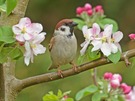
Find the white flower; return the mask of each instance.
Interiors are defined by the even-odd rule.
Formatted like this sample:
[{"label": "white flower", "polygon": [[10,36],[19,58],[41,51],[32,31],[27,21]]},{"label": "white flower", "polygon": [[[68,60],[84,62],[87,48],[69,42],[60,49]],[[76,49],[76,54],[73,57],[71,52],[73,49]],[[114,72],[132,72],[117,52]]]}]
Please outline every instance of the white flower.
[{"label": "white flower", "polygon": [[84,55],[85,52],[87,48],[90,43],[90,41],[95,39],[99,34],[100,32],[100,28],[98,24],[96,23],[94,23],[92,27],[93,28],[88,28],[88,26],[83,26],[82,30],[83,32],[84,38],[85,36],[85,40],[81,45],[81,47],[83,47],[80,52],[82,56],[83,55]]},{"label": "white flower", "polygon": [[112,31],[113,25],[107,25],[104,29],[104,31],[100,33],[98,37],[90,43],[95,47],[92,48],[92,52],[97,50],[101,50],[104,55],[107,56],[108,56],[112,53],[117,53],[119,49],[120,53],[121,52],[121,48],[119,42],[123,37],[123,33],[119,31],[114,33]]},{"label": "white flower", "polygon": [[34,34],[36,34],[40,33],[43,29],[42,25],[38,23],[31,23],[31,20],[27,17],[23,18],[22,17],[18,24],[14,25],[12,28],[13,31],[16,36],[15,35],[16,40],[20,42],[24,42],[30,40],[34,37]]},{"label": "white flower", "polygon": [[42,54],[45,53],[46,49],[45,47],[40,44],[45,38],[46,33],[39,33],[41,34],[36,34],[34,38],[32,40],[28,41],[25,42],[25,50],[26,50],[24,55],[25,57],[24,61],[27,66],[29,65],[30,61],[30,59],[33,64],[34,55]]},{"label": "white flower", "polygon": [[112,32],[112,29],[113,25],[108,25],[108,27],[107,25],[102,33],[100,33],[100,35],[97,39],[92,41],[91,44],[95,47],[92,48],[92,52],[97,50],[101,49],[101,50],[105,56],[109,56],[111,54],[111,50],[110,46],[108,42],[108,40],[110,40]]}]

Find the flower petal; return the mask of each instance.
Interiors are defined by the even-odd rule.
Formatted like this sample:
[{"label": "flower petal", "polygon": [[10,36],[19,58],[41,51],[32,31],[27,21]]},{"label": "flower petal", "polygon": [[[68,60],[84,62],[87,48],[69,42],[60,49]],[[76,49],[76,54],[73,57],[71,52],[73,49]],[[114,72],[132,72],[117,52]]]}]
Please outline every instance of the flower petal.
[{"label": "flower petal", "polygon": [[114,43],[110,43],[111,51],[113,53],[117,53],[118,52],[118,48]]},{"label": "flower petal", "polygon": [[113,37],[115,42],[119,42],[123,37],[123,33],[119,31],[115,33],[114,32]]},{"label": "flower petal", "polygon": [[26,41],[30,41],[34,36],[33,36],[30,34],[25,33],[24,35],[23,33],[23,36]]},{"label": "flower petal", "polygon": [[20,28],[19,29],[18,25],[14,25],[12,28],[13,31],[15,35],[22,34],[21,32],[22,32]]},{"label": "flower petal", "polygon": [[36,48],[32,48],[33,50],[34,55],[41,54],[45,53],[46,49],[43,45],[39,44],[38,44],[34,47]]},{"label": "flower petal", "polygon": [[111,37],[113,25],[111,24],[112,25],[107,25],[104,30],[103,34],[104,35],[102,36]]},{"label": "flower petal", "polygon": [[89,42],[88,40],[80,51],[81,56],[84,55],[87,48],[89,44]]},{"label": "flower petal", "polygon": [[115,44],[118,48],[121,53],[122,51],[121,47],[119,43],[115,43]]},{"label": "flower petal", "polygon": [[17,41],[21,42],[25,42],[25,40],[23,36],[23,34],[18,34],[20,35],[16,35],[16,37],[15,37]]},{"label": "flower petal", "polygon": [[83,34],[86,34],[88,29],[88,25],[87,27],[86,25],[82,27],[82,30]]},{"label": "flower petal", "polygon": [[109,44],[107,43],[103,43],[101,49],[101,50],[105,56],[109,56],[111,53],[111,49]]},{"label": "flower petal", "polygon": [[38,44],[42,42],[45,38],[46,33],[44,32],[41,33],[36,35],[33,41],[33,44]]},{"label": "flower petal", "polygon": [[27,66],[29,65],[31,56],[32,54],[31,55],[31,50],[29,42],[25,42],[25,50],[26,50],[24,55],[25,57],[24,61]]},{"label": "flower petal", "polygon": [[92,52],[100,49],[102,45],[102,42],[97,40],[95,40],[90,43],[94,46],[91,51],[92,51]]},{"label": "flower petal", "polygon": [[31,20],[27,17],[23,18],[21,18],[18,25],[22,30],[23,27],[27,27],[31,25]]},{"label": "flower petal", "polygon": [[41,24],[37,23],[32,23],[32,28],[35,33],[39,33],[43,30],[43,26]]},{"label": "flower petal", "polygon": [[93,31],[94,34],[98,35],[100,32],[100,28],[98,24],[96,23],[94,23],[92,27]]}]

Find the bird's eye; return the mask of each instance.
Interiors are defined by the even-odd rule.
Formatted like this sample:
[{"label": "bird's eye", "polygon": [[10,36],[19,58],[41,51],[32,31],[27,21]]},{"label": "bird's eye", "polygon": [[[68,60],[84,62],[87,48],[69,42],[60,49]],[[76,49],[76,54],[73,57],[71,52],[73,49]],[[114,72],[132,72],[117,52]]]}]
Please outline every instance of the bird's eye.
[{"label": "bird's eye", "polygon": [[65,31],[65,28],[62,28],[59,30],[64,31]]}]

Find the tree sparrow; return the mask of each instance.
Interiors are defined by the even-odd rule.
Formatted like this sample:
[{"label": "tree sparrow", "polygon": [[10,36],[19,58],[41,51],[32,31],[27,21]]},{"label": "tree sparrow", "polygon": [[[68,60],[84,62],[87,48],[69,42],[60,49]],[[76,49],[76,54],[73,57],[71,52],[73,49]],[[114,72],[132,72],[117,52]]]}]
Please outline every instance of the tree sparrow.
[{"label": "tree sparrow", "polygon": [[76,72],[77,68],[76,70],[76,66],[73,62],[74,57],[75,59],[77,48],[77,41],[73,31],[74,31],[74,27],[77,26],[77,23],[73,22],[71,19],[64,19],[57,23],[57,24],[54,31],[54,34],[50,41],[49,48],[50,53],[52,62],[51,67],[50,65],[49,70],[54,69],[58,69],[58,76],[59,74],[62,78],[63,77],[62,72],[60,68],[60,66],[65,64],[69,63],[74,66],[73,67],[73,68]]}]

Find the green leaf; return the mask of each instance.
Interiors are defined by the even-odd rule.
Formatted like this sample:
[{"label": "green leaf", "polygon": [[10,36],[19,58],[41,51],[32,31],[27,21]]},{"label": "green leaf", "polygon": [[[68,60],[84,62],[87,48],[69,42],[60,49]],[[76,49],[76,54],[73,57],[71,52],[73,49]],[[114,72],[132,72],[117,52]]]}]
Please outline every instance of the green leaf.
[{"label": "green leaf", "polygon": [[0,41],[7,43],[11,43],[15,42],[15,38],[13,37],[14,35],[13,31],[12,33],[12,28],[11,27],[3,26],[1,27],[0,28]]},{"label": "green leaf", "polygon": [[2,4],[1,6],[0,4],[0,13],[1,11],[6,12],[6,4]]},{"label": "green leaf", "polygon": [[47,94],[44,96],[43,97],[43,101],[59,101],[58,95],[57,97],[54,93],[53,95],[53,92],[49,92],[49,94]]},{"label": "green leaf", "polygon": [[15,48],[5,47],[7,48],[2,48],[1,52],[0,53],[0,63],[3,63],[7,61],[8,59],[9,56],[12,60],[16,60],[24,55],[22,53],[20,50],[21,49]]},{"label": "green leaf", "polygon": [[98,89],[95,85],[91,85],[83,89],[77,93],[75,98],[77,101],[82,99],[84,97],[91,94],[95,93]]},{"label": "green leaf", "polygon": [[107,98],[108,96],[108,95],[104,93],[100,93],[99,92],[95,93],[92,97],[92,101],[102,101],[102,100]]},{"label": "green leaf", "polygon": [[121,52],[119,51],[116,53],[112,53],[112,54],[108,56],[108,59],[112,62],[116,64],[120,59],[121,55]]},{"label": "green leaf", "polygon": [[79,63],[77,64],[82,64],[82,63],[84,60],[86,56],[85,54],[81,56],[80,54],[77,62]]},{"label": "green leaf", "polygon": [[4,4],[6,0],[0,0],[0,5],[3,5]]},{"label": "green leaf", "polygon": [[101,53],[99,51],[95,51],[91,52],[91,51],[93,47],[91,46],[89,46],[86,54],[88,55],[89,62],[90,61],[92,61],[100,58],[101,57]]},{"label": "green leaf", "polygon": [[86,25],[84,21],[80,19],[76,18],[73,18],[73,21],[79,24],[77,26],[79,30],[82,30],[82,28],[85,24]]},{"label": "green leaf", "polygon": [[116,21],[112,19],[108,18],[104,18],[104,19],[97,21],[97,22],[103,30],[105,26],[105,25],[110,24],[114,25],[113,26],[113,32],[119,31],[118,30],[118,25]]},{"label": "green leaf", "polygon": [[7,10],[7,15],[9,15],[13,10],[16,6],[17,4],[17,0],[6,0]]},{"label": "green leaf", "polygon": [[72,98],[67,98],[66,101],[74,101],[74,99]]},{"label": "green leaf", "polygon": [[59,89],[57,95],[59,98],[63,96],[61,89],[60,91]]}]

